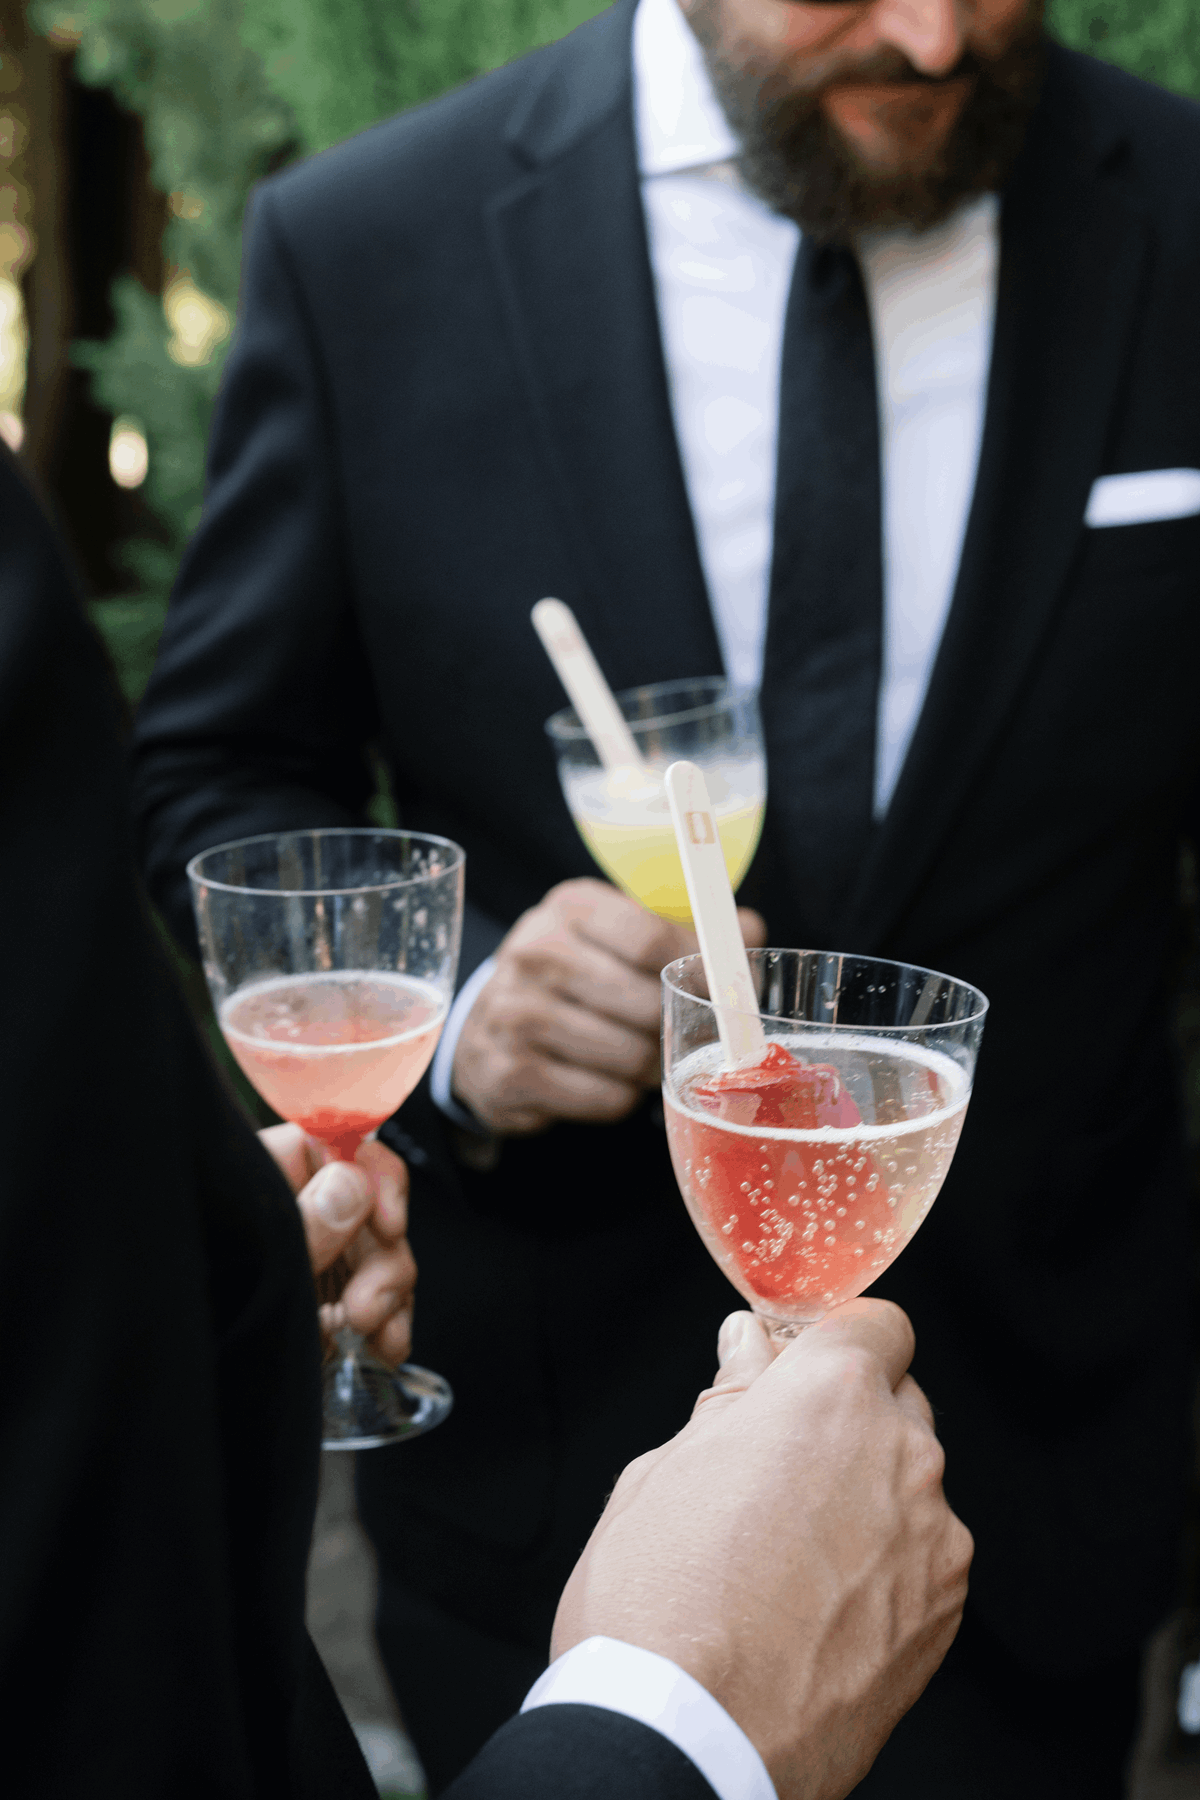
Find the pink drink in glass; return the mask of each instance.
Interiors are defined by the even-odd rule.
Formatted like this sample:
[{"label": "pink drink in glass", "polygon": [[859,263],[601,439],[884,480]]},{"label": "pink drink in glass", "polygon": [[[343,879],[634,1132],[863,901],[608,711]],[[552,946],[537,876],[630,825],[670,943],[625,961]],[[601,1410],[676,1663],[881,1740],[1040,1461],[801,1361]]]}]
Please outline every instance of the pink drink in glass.
[{"label": "pink drink in glass", "polygon": [[970,1079],[952,1058],[923,1047],[843,1031],[773,1039],[763,1062],[749,1069],[725,1071],[717,1045],[696,1051],[674,1069],[674,1093],[663,1093],[671,1158],[686,1205],[707,1247],[738,1291],[762,1313],[798,1324],[811,1322],[868,1287],[909,1242],[937,1196],[956,1147],[969,1097]]},{"label": "pink drink in glass", "polygon": [[399,974],[348,970],[283,977],[242,989],[220,1008],[220,1026],[232,1052],[250,1082],[275,1111],[327,1145],[340,1160],[352,1161],[359,1144],[407,1099],[431,1061],[446,1015],[446,1002],[432,984]]}]

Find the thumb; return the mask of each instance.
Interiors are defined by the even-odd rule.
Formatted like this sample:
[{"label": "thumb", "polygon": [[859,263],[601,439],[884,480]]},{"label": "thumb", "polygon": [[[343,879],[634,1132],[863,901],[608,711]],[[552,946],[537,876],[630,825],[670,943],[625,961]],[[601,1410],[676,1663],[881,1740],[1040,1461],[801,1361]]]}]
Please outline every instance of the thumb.
[{"label": "thumb", "polygon": [[297,1197],[314,1275],[319,1274],[332,1265],[357,1234],[371,1212],[374,1202],[374,1189],[368,1172],[352,1164],[334,1160],[319,1170]]},{"label": "thumb", "polygon": [[694,1411],[694,1417],[718,1404],[729,1404],[748,1389],[773,1362],[774,1356],[766,1329],[751,1312],[735,1312],[725,1320],[718,1337],[718,1356],[720,1367],[712,1385],[699,1396]]}]

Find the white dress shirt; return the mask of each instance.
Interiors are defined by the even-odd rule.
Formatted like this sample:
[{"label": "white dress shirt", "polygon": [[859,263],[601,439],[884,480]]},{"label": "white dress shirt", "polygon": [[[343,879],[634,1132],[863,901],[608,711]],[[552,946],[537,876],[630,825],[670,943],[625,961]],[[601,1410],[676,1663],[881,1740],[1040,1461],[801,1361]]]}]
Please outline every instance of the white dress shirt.
[{"label": "white dress shirt", "polygon": [[[800,231],[743,187],[734,163],[739,147],[714,92],[697,42],[674,0],[640,0],[633,28],[634,113],[642,196],[677,440],[725,673],[741,686],[760,685],[771,565],[780,367],[785,312]],[[964,207],[937,231],[869,234],[859,248],[873,324],[880,403],[884,612],[875,791],[876,815],[885,812],[921,709],[953,593],[978,464],[992,347],[998,255],[998,199],[990,194]],[[430,1071],[433,1099],[446,1114],[470,1130],[475,1121],[451,1099],[451,1071],[461,1026],[494,966],[489,958],[456,998]]]},{"label": "white dress shirt", "polygon": [[597,1636],[584,1641],[558,1659],[536,1682],[523,1703],[522,1712],[553,1703],[587,1704],[626,1714],[652,1727],[685,1753],[712,1787],[719,1800],[777,1800],[776,1791],[759,1754],[741,1728],[700,1683],[663,1656],[617,1640]]},{"label": "white dress shirt", "polygon": [[[744,187],[735,169],[738,146],[713,92],[698,43],[673,0],[641,0],[634,24],[635,113],[642,191],[675,426],[703,567],[727,675],[741,685],[760,685],[772,548],[780,369],[787,298],[801,232]],[[859,248],[873,325],[879,390],[883,501],[884,630],[877,741],[876,812],[885,812],[923,703],[953,592],[977,469],[991,356],[998,257],[998,199],[992,194],[963,207],[938,231],[867,234]]]}]

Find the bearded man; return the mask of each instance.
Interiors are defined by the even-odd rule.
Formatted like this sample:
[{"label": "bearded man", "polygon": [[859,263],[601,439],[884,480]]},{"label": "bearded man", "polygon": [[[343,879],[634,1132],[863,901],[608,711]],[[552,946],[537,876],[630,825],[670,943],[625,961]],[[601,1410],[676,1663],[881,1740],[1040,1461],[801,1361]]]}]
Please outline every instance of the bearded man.
[{"label": "bearded man", "polygon": [[206,514],[183,570],[140,726],[137,777],[149,880],[182,937],[190,933],[184,862],[221,838],[358,818],[373,786],[362,746],[381,745],[405,823],[454,836],[469,849],[465,980],[431,1078],[389,1130],[412,1167],[411,1239],[424,1276],[415,1350],[456,1385],[457,1413],[425,1441],[359,1459],[360,1508],[380,1555],[379,1641],[436,1792],[515,1705],[544,1662],[554,1600],[619,1467],[682,1423],[729,1293],[684,1216],[650,1098],[658,1076],[657,971],[693,941],[594,879],[559,793],[541,722],[562,701],[527,616],[544,593],[572,604],[614,688],[719,671],[761,689],[770,796],[745,929],[776,944],[870,952],[948,969],[989,993],[993,1007],[971,1112],[947,1188],[922,1232],[882,1283],[917,1323],[917,1374],[939,1408],[955,1506],[978,1540],[972,1597],[952,1655],[859,1790],[881,1800],[1117,1796],[1135,1724],[1139,1646],[1171,1601],[1188,1455],[1190,1237],[1169,1025],[1180,844],[1196,827],[1200,643],[1200,117],[1194,107],[1047,43],[1034,0],[622,0],[569,38],[266,184],[252,207],[240,328],[217,411]]}]

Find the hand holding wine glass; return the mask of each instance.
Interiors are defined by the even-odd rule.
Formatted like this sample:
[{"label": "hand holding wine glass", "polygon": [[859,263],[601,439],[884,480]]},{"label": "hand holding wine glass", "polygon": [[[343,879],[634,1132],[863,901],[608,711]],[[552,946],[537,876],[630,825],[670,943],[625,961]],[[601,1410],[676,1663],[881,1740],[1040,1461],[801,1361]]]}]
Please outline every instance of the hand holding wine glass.
[{"label": "hand holding wine glass", "polygon": [[364,1337],[370,1354],[391,1368],[403,1362],[409,1353],[417,1268],[406,1238],[408,1174],[404,1161],[379,1141],[369,1140],[360,1145],[353,1164],[337,1159],[296,1125],[284,1124],[261,1130],[258,1136],[280,1169],[296,1197],[314,1276],[321,1276],[341,1261],[348,1275],[338,1299],[320,1306],[322,1331],[327,1340],[347,1325]]},{"label": "hand holding wine glass", "polygon": [[[217,847],[193,859],[188,867],[206,976],[223,1035],[247,1078],[278,1113],[321,1143],[334,1159],[352,1164],[364,1143],[410,1094],[432,1058],[453,993],[461,932],[465,854],[456,844],[425,834],[362,828],[270,834]],[[394,1373],[365,1353],[359,1335],[345,1322],[334,1327],[338,1353],[325,1363],[326,1448],[373,1448],[426,1430],[446,1416],[453,1399],[441,1378],[407,1364]],[[342,1301],[325,1274],[320,1298],[333,1308]]]},{"label": "hand holding wine glass", "polygon": [[[718,826],[732,882],[740,881],[757,845],[765,804],[765,760],[755,697],[717,678],[668,683],[613,696],[569,608],[547,598],[533,608],[533,623],[575,706],[548,721],[566,802],[586,844],[615,888],[587,878],[559,884],[519,920],[499,946],[494,973],[476,998],[455,1045],[452,1092],[482,1126],[499,1135],[532,1135],[560,1120],[600,1124],[620,1120],[637,1108],[661,1080],[659,974],[664,965],[695,949],[690,910],[663,784],[664,767],[677,755],[694,755],[703,761],[718,797]],[[765,925],[747,909],[739,915],[747,944],[765,942]]]},{"label": "hand holding wine glass", "polygon": [[891,1303],[856,1299],[778,1351],[759,1320],[736,1312],[721,1330],[721,1368],[680,1433],[624,1470],[563,1593],[554,1626],[553,1657],[593,1638],[611,1638],[657,1653],[687,1670],[733,1717],[760,1753],[780,1800],[841,1800],[862,1777],[900,1716],[912,1705],[947,1652],[961,1617],[973,1547],[970,1533],[951,1511],[942,1488],[943,1457],[927,1400],[907,1372],[915,1340],[906,1314]]},{"label": "hand holding wine glass", "polygon": [[[498,950],[495,971],[474,1002],[455,1048],[453,1093],[487,1129],[502,1135],[524,1135],[542,1130],[559,1120],[606,1124],[629,1115],[660,1082],[660,972],[664,964],[694,950],[697,942],[689,927],[658,917],[606,883],[586,877],[556,886],[510,930]],[[745,909],[738,915],[747,943],[765,943],[765,927],[759,915]]]}]

